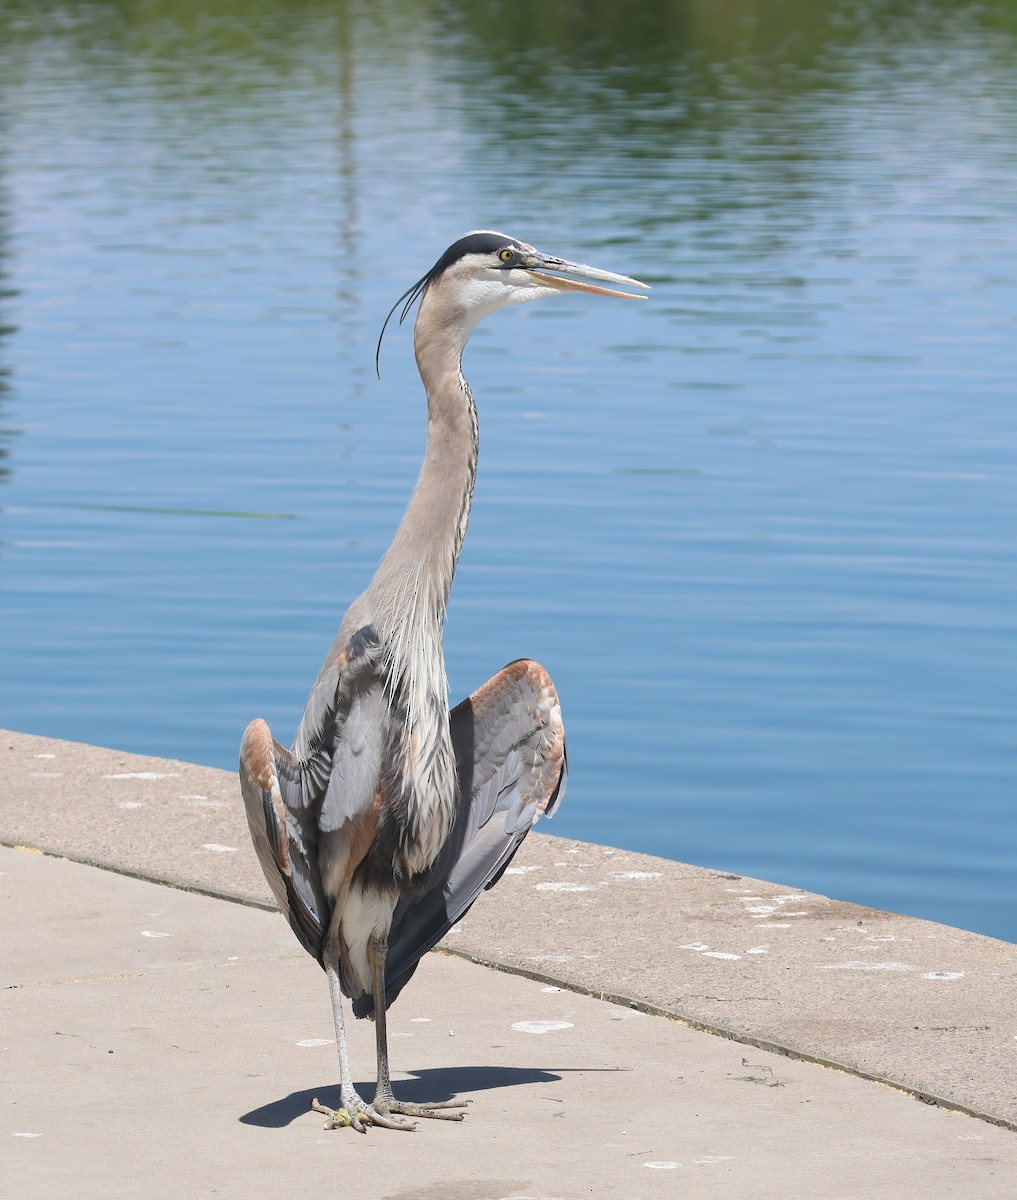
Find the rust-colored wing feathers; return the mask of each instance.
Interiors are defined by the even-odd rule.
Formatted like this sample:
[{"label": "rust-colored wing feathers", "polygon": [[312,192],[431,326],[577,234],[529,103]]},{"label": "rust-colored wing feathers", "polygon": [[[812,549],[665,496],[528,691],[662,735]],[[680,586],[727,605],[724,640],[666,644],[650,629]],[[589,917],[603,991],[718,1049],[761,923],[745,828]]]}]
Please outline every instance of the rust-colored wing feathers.
[{"label": "rust-colored wing feathers", "polygon": [[521,659],[511,663],[476,691],[452,713],[453,737],[456,741],[457,723],[463,726],[457,744],[457,757],[464,739],[467,707],[472,717],[473,763],[471,786],[474,791],[484,785],[499,768],[513,749],[523,754],[528,796],[535,807],[536,819],[541,815],[551,816],[561,797],[566,764],[565,740],[559,700],[554,684],[545,669],[533,660]]},{"label": "rust-colored wing feathers", "polygon": [[304,797],[300,771],[289,752],[273,739],[266,723],[259,719],[250,723],[242,741],[240,757],[240,780],[251,836],[266,879],[280,907],[301,944],[316,959],[321,963],[323,942],[330,915],[330,906],[321,889],[317,865],[317,831],[315,813]]}]

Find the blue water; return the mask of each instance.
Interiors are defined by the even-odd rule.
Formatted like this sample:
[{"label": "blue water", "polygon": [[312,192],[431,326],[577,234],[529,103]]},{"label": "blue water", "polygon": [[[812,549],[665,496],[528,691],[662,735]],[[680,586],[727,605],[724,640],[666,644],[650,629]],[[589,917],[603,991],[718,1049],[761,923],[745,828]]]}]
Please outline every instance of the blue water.
[{"label": "blue water", "polygon": [[450,606],[446,650],[454,699],[520,654],[540,658],[557,680],[565,708],[572,772],[569,797],[549,831],[739,872],[1017,940],[1017,16],[1001,4],[650,4],[588,15],[571,5],[278,3],[4,4],[0,22],[0,726],[232,768],[244,724],[262,714],[286,742],[346,603],[363,588],[399,519],[423,454],[424,412],[407,329],[389,331],[376,380],[373,344],[389,304],[464,230],[486,226],[654,284],[648,304],[565,297],[495,315],[477,330],[464,362],[481,410],[481,463],[473,517]]}]

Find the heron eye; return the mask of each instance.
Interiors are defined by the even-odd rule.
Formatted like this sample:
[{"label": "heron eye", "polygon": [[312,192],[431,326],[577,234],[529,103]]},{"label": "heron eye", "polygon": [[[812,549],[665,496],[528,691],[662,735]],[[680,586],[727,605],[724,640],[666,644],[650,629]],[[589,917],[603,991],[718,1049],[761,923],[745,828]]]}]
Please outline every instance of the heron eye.
[{"label": "heron eye", "polygon": [[499,257],[502,262],[508,263],[513,259],[515,252],[509,248],[504,248],[499,253]]}]

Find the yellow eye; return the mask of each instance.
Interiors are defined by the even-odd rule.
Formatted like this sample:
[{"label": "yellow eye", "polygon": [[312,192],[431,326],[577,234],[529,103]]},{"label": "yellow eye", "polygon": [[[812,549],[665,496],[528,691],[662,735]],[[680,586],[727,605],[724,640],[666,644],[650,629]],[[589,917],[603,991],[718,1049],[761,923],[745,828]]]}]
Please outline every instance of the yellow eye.
[{"label": "yellow eye", "polygon": [[514,256],[514,251],[509,248],[504,248],[499,253],[499,257],[502,262],[510,262]]}]

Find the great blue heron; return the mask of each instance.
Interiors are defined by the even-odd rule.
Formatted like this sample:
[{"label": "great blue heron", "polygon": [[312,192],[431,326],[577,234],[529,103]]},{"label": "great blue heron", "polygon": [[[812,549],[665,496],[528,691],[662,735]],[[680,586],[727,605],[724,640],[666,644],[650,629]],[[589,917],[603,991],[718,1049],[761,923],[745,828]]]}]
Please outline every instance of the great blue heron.
[{"label": "great blue heron", "polygon": [[[402,322],[420,297],[413,344],[428,403],[428,441],[422,469],[407,511],[369,586],[349,607],[308,698],[291,751],[280,746],[260,718],[248,726],[240,750],[240,777],[252,839],[269,885],[302,946],[321,964],[328,980],[339,1052],[341,1109],[328,1112],[333,1126],[415,1128],[408,1116],[462,1120],[463,1101],[413,1104],[396,1101],[390,1084],[385,1011],[414,972],[419,960],[464,915],[482,890],[495,884],[539,815],[551,815],[561,798],[567,765],[558,695],[545,669],[529,659],[511,663],[449,713],[442,633],[447,602],[471,507],[478,453],[478,413],[460,366],[463,349],[476,323],[499,307],[570,291],[637,299],[635,294],[594,285],[586,279],[647,287],[629,278],[548,256],[508,235],[484,230],[460,238],[400,300]],[[342,995],[352,997],[354,1015],[375,1017],[378,1089],[369,1107],[353,1087],[342,1008]]]}]

